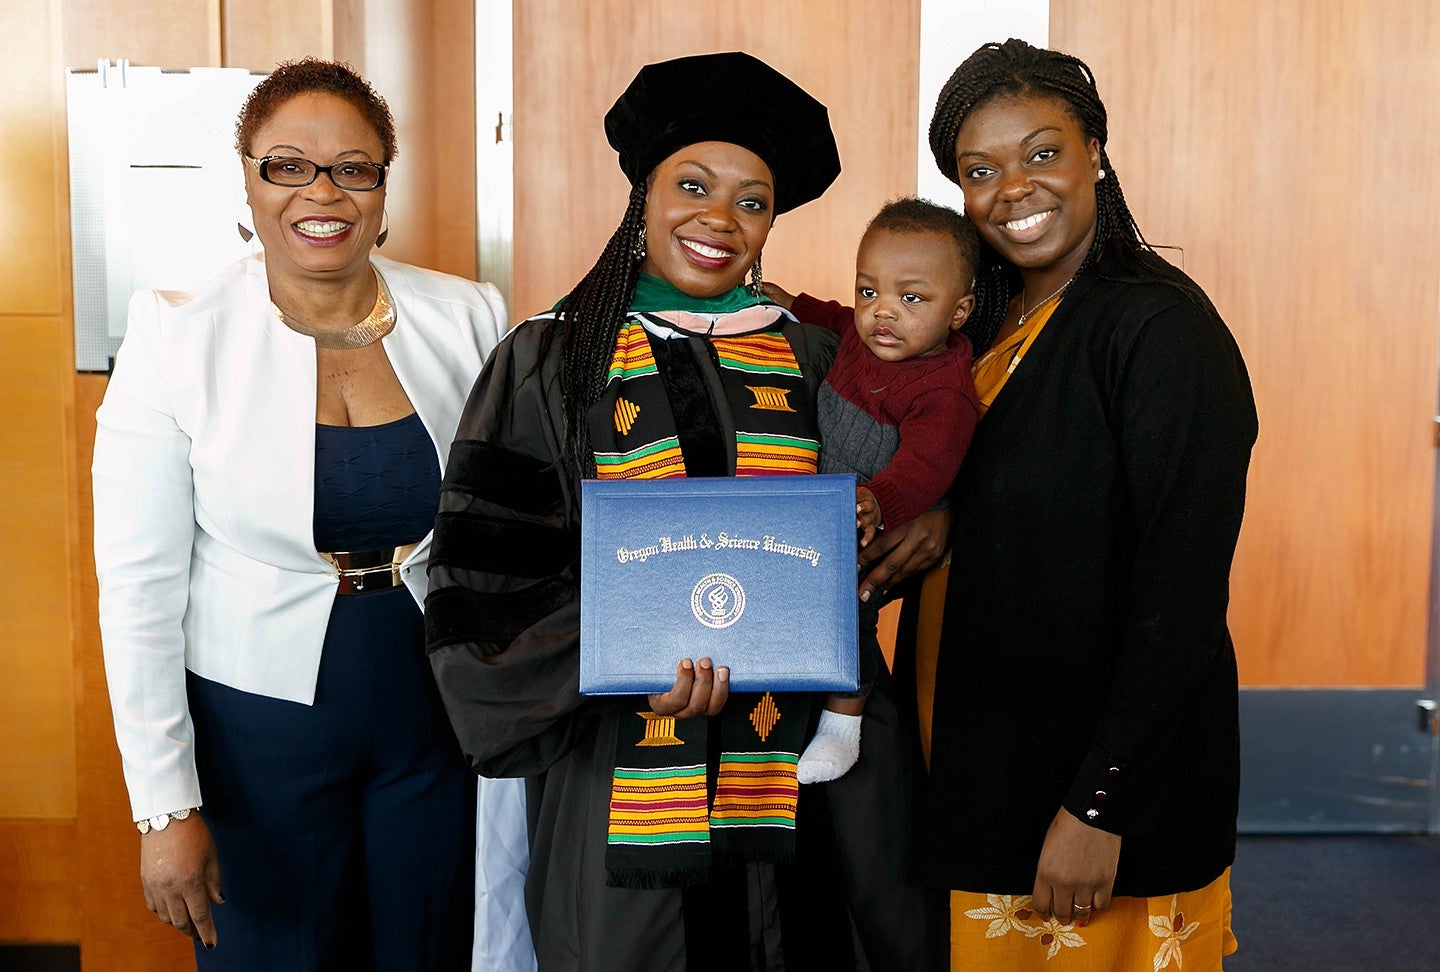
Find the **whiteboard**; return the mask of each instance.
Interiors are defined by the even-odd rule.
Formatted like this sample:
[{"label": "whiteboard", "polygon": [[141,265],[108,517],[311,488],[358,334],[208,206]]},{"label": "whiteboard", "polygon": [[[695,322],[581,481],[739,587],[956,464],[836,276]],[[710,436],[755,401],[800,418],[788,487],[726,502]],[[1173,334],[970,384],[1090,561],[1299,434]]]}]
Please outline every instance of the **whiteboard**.
[{"label": "whiteboard", "polygon": [[243,164],[234,147],[234,125],[243,101],[264,76],[235,68],[197,68],[178,70],[131,66],[123,60],[113,64],[103,61],[93,70],[67,69],[67,85],[76,361],[77,371],[108,371],[123,336],[128,299],[138,288],[187,289],[260,247],[257,239],[243,243],[236,222],[251,223],[244,199]]}]

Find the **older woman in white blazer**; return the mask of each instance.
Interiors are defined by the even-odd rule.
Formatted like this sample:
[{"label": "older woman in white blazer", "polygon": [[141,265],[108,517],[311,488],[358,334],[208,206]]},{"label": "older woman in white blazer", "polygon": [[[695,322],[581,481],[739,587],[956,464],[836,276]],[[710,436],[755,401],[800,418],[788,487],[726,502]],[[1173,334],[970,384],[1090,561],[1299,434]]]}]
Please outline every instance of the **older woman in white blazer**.
[{"label": "older woman in white blazer", "polygon": [[425,659],[420,611],[441,475],[466,394],[507,321],[495,288],[380,258],[386,179],[395,150],[394,121],[374,90],[345,65],[308,60],[282,66],[255,90],[242,112],[236,135],[256,230],[264,249],[190,291],[137,293],[98,422],[93,472],[101,624],[117,737],[140,841],[145,902],[160,920],[194,937],[201,969],[470,969],[476,787],[445,719]]}]

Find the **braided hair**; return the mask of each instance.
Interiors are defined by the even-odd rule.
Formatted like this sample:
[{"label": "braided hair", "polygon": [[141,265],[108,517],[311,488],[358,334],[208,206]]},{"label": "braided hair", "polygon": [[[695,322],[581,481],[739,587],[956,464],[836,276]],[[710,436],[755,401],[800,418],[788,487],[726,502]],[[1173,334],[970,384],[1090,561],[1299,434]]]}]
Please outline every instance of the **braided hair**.
[{"label": "braided hair", "polygon": [[[955,149],[960,128],[968,114],[1001,95],[1039,95],[1060,99],[1079,124],[1084,138],[1098,141],[1104,178],[1096,184],[1096,232],[1090,248],[1077,274],[1085,272],[1103,257],[1114,262],[1122,272],[1153,271],[1159,259],[1141,233],[1127,205],[1120,182],[1106,153],[1107,114],[1089,67],[1080,59],[1057,51],[1038,48],[1015,38],[1002,43],[987,43],[962,62],[941,90],[929,130],[929,143],[939,170],[951,181],[960,184]],[[976,305],[965,330],[978,354],[988,348],[1004,320],[1010,299],[1020,288],[1018,272],[986,243],[982,248],[976,283]]]},{"label": "braided hair", "polygon": [[[561,302],[557,318],[564,330],[560,372],[566,442],[570,460],[583,478],[594,474],[594,461],[587,422],[588,412],[603,392],[617,339],[630,306],[640,274],[645,235],[644,214],[647,180],[639,180],[633,185],[623,218],[594,265]],[[545,343],[545,352],[556,333],[552,327]]]}]

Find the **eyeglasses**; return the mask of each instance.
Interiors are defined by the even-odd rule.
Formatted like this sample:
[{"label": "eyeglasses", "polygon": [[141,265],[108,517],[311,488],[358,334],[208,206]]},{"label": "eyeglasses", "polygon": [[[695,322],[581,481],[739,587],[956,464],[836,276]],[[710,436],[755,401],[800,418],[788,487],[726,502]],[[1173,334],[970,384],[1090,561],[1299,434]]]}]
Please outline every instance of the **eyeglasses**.
[{"label": "eyeglasses", "polygon": [[261,179],[275,185],[291,188],[304,187],[314,182],[324,172],[338,189],[354,191],[370,191],[381,187],[385,182],[388,166],[364,161],[345,161],[327,165],[319,165],[303,158],[272,156],[257,159],[246,155],[245,160],[255,166]]}]

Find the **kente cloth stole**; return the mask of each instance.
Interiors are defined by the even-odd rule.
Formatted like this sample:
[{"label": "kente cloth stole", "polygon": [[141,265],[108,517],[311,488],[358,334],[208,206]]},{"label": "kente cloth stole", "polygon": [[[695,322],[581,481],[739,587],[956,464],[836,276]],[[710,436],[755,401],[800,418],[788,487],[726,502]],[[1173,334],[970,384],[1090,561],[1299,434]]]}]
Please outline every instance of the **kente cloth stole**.
[{"label": "kente cloth stole", "polygon": [[[779,326],[755,332],[707,339],[719,368],[714,369],[726,401],[716,403],[724,418],[733,418],[735,428],[734,475],[741,476],[815,473],[819,448],[814,401],[792,347]],[[607,378],[606,389],[591,414],[590,426],[598,479],[684,477],[685,471],[675,424],[645,328],[637,314],[621,328]]]},{"label": "kente cloth stole", "polygon": [[[644,711],[622,716],[618,732],[606,851],[607,885],[625,887],[681,887],[705,882],[712,861],[737,862],[756,860],[785,862],[793,859],[798,789],[796,766],[809,720],[812,697],[804,694],[772,694],[732,693],[720,717],[679,720]],[[711,766],[711,732],[720,734],[718,761]]]},{"label": "kente cloth stole", "polygon": [[[639,711],[619,717],[606,852],[607,884],[630,887],[680,887],[705,881],[712,861],[792,860],[798,787],[795,769],[810,721],[812,698],[809,694],[732,694],[719,717],[679,720]],[[813,395],[787,338],[771,314],[762,330],[737,335],[721,321],[708,340],[725,400],[714,404],[735,426],[735,475],[814,474],[819,448]],[[673,416],[645,327],[638,314],[625,324],[618,337],[604,395],[592,412],[590,425],[599,479],[684,477],[685,465]],[[654,315],[662,329],[677,323],[669,313]],[[694,326],[673,340],[696,341]]]}]

